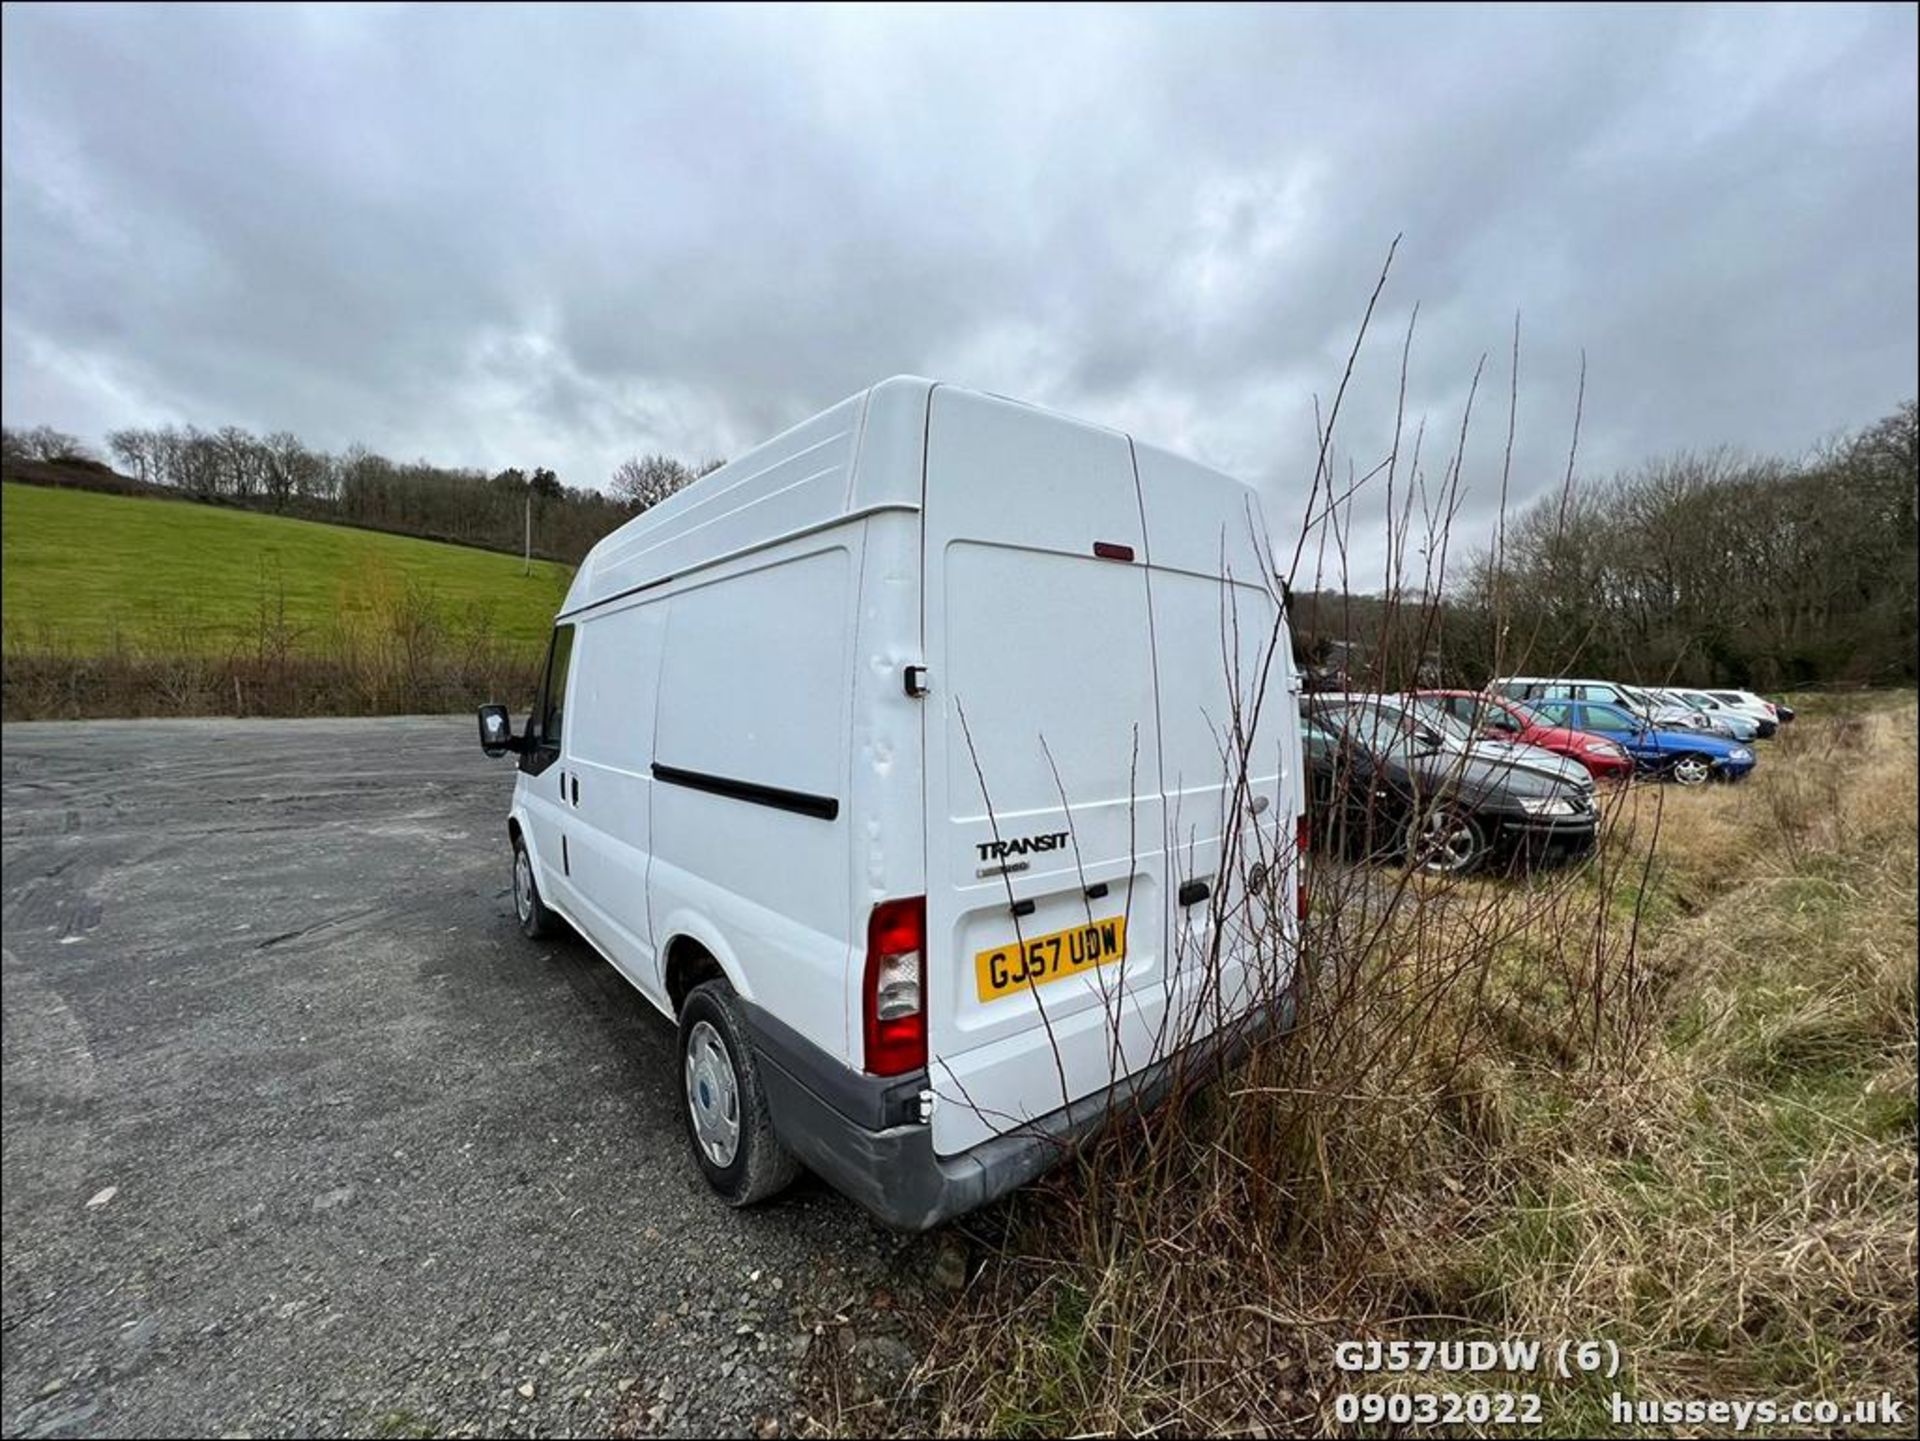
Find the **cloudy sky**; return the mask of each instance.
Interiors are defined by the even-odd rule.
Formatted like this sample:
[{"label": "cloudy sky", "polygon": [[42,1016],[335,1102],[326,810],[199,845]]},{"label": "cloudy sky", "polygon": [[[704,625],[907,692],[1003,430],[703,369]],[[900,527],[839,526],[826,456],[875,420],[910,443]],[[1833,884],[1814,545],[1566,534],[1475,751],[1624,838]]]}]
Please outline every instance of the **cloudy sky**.
[{"label": "cloudy sky", "polygon": [[1314,461],[1313,398],[1330,396],[1389,243],[1403,236],[1342,430],[1344,451],[1362,466],[1386,448],[1401,344],[1417,304],[1408,413],[1451,438],[1477,361],[1489,357],[1465,468],[1467,525],[1484,527],[1497,495],[1513,318],[1523,326],[1515,496],[1551,489],[1563,469],[1582,353],[1589,366],[1581,466],[1597,474],[1673,449],[1723,444],[1787,453],[1883,414],[1916,390],[1916,20],[1912,7],[1519,9],[1085,8],[997,10],[274,6],[215,10],[8,5],[4,13],[4,420],[99,436],[127,423],[237,424],[458,465],[551,464],[569,484],[601,484],[620,457],[657,448],[688,457],[731,454],[888,373],[926,373],[1103,419],[1241,474],[1274,496],[1276,531],[1294,525]]}]

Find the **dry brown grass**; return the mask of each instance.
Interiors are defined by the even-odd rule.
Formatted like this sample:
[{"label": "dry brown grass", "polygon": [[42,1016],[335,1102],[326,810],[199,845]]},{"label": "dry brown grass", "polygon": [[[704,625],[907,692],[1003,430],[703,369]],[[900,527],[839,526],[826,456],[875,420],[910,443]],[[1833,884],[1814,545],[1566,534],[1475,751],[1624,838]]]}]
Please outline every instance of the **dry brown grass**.
[{"label": "dry brown grass", "polygon": [[[1608,1339],[1620,1345],[1628,1397],[1850,1399],[1882,1390],[1915,1401],[1915,709],[1912,697],[1806,716],[1769,748],[1750,784],[1695,792],[1644,785],[1619,796],[1600,857],[1580,872],[1440,887],[1362,872],[1322,886],[1316,975],[1297,1030],[1191,1104],[1100,1145],[1078,1166],[977,1224],[986,1262],[961,1301],[932,1317],[929,1367],[943,1429],[972,1433],[1320,1432],[1333,1426],[1331,1343],[1358,1337]],[[1549,1435],[1609,1429],[1604,1385],[1496,1375],[1458,1384],[1541,1392]],[[847,1421],[865,1429],[888,1419],[871,1407]]]}]

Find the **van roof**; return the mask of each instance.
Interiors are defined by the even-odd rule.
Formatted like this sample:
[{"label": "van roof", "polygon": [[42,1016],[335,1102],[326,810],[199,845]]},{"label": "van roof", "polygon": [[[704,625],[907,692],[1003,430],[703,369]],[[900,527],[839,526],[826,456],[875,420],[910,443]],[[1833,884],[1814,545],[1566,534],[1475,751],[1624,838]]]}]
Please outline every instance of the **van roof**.
[{"label": "van roof", "polygon": [[[579,566],[560,614],[567,615],[670,581],[693,570],[850,519],[885,510],[919,510],[929,397],[934,389],[961,389],[922,377],[903,375],[885,379],[740,455],[601,538]],[[1148,445],[1135,445],[1135,453],[1167,476],[1148,488],[1150,505],[1169,480],[1188,487],[1211,479],[1245,491],[1241,483]],[[991,399],[1057,417],[1063,425],[1115,435],[1121,432],[995,395]]]},{"label": "van roof", "polygon": [[898,376],[874,385],[757,446],[644,511],[600,540],[578,568],[561,614],[578,611],[779,539],[878,509],[919,507],[917,464],[911,472],[916,483],[911,494],[856,494],[856,471],[883,485],[901,480],[900,467],[857,464],[864,437],[879,445],[917,443],[922,433],[926,399],[935,382],[920,377]]}]

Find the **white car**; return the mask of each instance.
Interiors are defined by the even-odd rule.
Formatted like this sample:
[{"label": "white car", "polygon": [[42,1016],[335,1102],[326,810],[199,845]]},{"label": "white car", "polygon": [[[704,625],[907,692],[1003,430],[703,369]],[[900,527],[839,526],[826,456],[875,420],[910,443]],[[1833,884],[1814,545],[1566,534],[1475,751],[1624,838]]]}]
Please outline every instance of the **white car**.
[{"label": "white car", "polygon": [[1791,708],[1766,699],[1750,691],[1712,689],[1703,692],[1723,705],[1750,715],[1760,726],[1760,736],[1770,736],[1778,726],[1791,720],[1794,714]]},{"label": "white car", "polygon": [[1281,1018],[1303,903],[1298,679],[1258,495],[1238,482],[1121,433],[985,394],[903,376],[876,385],[707,475],[602,539],[579,568],[554,629],[544,679],[526,730],[516,737],[503,705],[480,710],[482,746],[520,757],[508,821],[516,915],[530,937],[565,919],[678,1028],[683,1109],[694,1158],[712,1187],[734,1206],[771,1196],[804,1164],[891,1225],[921,1230],[1032,1179],[1119,1107],[1153,1096],[1184,1065]]},{"label": "white car", "polygon": [[1730,734],[1725,727],[1716,725],[1714,717],[1704,709],[1683,700],[1672,692],[1650,687],[1622,686],[1632,701],[1635,710],[1656,726],[1700,730],[1723,735]]},{"label": "white car", "polygon": [[1771,735],[1775,724],[1769,721],[1763,730],[1760,722],[1743,710],[1727,705],[1708,693],[1687,689],[1666,688],[1659,692],[1678,704],[1696,708],[1707,717],[1712,729],[1744,743],[1764,734]]}]

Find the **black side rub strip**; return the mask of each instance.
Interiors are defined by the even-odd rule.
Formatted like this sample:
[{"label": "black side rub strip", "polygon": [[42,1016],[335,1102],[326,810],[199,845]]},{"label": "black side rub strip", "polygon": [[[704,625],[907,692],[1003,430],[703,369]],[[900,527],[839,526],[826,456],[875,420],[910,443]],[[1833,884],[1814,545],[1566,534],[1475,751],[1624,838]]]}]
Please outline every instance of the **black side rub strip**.
[{"label": "black side rub strip", "polygon": [[839,803],[837,798],[818,796],[680,768],[654,762],[651,768],[652,777],[662,782],[831,821],[837,818]]}]

